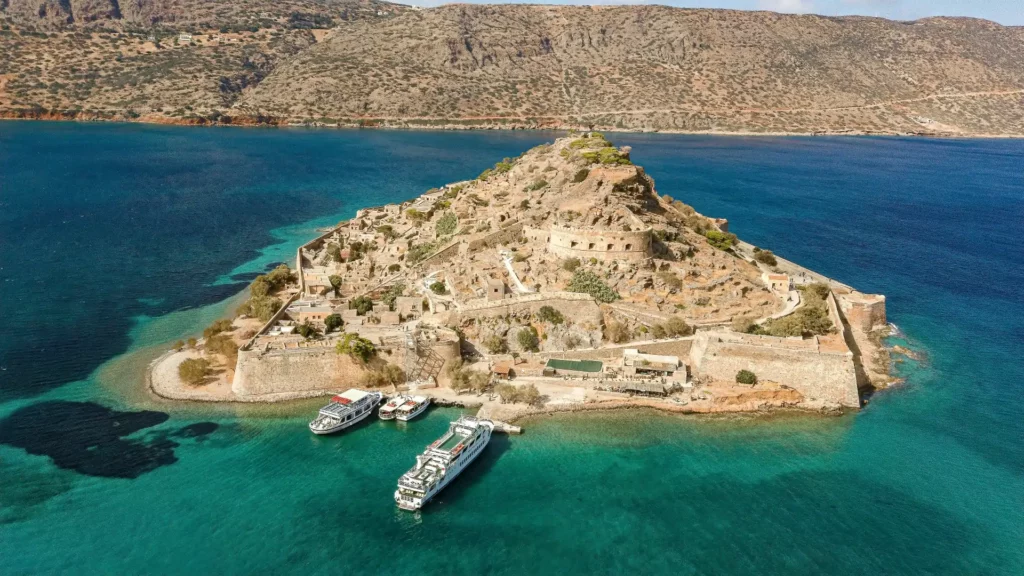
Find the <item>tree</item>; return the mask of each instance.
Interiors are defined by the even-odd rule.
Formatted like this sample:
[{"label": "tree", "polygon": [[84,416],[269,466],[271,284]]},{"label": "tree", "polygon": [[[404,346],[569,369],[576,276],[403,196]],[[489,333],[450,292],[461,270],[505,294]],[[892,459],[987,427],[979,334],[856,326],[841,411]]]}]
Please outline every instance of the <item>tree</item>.
[{"label": "tree", "polygon": [[203,384],[210,371],[210,364],[208,360],[201,358],[190,358],[183,361],[178,367],[179,377],[189,385],[196,386]]},{"label": "tree", "polygon": [[341,246],[336,243],[329,243],[326,249],[326,252],[331,261],[338,263],[342,262],[343,260],[341,253]]},{"label": "tree", "polygon": [[736,376],[736,382],[742,384],[753,385],[757,385],[757,376],[753,372],[744,369],[739,371]]},{"label": "tree", "polygon": [[617,343],[625,342],[629,336],[629,331],[623,323],[612,320],[607,323],[605,327],[605,338],[612,342]]},{"label": "tree", "polygon": [[705,232],[705,236],[710,244],[714,247],[721,250],[730,250],[737,240],[736,234],[727,233],[716,230],[709,230]]},{"label": "tree", "polygon": [[362,378],[364,384],[371,387],[392,386],[400,384],[406,381],[406,374],[399,366],[389,363],[378,369],[365,372]]},{"label": "tree", "polygon": [[520,387],[517,395],[519,401],[529,405],[536,405],[540,400],[541,395],[535,385],[531,384],[527,384]]},{"label": "tree", "polygon": [[483,344],[490,354],[503,354],[508,352],[508,345],[506,340],[502,337],[496,334],[491,334],[483,340]]},{"label": "tree", "polygon": [[394,311],[396,299],[404,293],[405,285],[399,282],[391,285],[382,297],[382,302],[389,306],[389,310]]},{"label": "tree", "polygon": [[578,258],[573,257],[561,261],[560,265],[563,270],[570,272],[574,272],[580,267],[581,263]]},{"label": "tree", "polygon": [[619,294],[612,289],[594,273],[588,270],[577,269],[569,283],[567,289],[571,292],[584,293],[588,294],[599,302],[608,303],[620,299]]},{"label": "tree", "polygon": [[564,323],[564,317],[560,312],[551,306],[545,305],[538,310],[537,315],[538,320],[545,322],[549,322],[556,325]]},{"label": "tree", "polygon": [[336,350],[338,354],[346,354],[363,364],[365,364],[375,356],[377,352],[375,347],[371,341],[360,337],[354,333],[346,333],[341,341],[336,346]]},{"label": "tree", "polygon": [[238,353],[238,346],[231,337],[226,334],[218,334],[206,339],[205,347],[207,351],[224,356],[228,364],[233,364],[236,362]]},{"label": "tree", "polygon": [[335,297],[340,297],[340,288],[344,279],[339,275],[329,275],[328,279],[333,290]]},{"label": "tree", "polygon": [[651,327],[651,333],[654,338],[657,339],[665,338],[667,335],[667,331],[664,325],[660,324],[656,324]]},{"label": "tree", "polygon": [[295,331],[306,339],[316,339],[320,337],[320,331],[307,320],[296,327]]},{"label": "tree", "polygon": [[324,319],[325,327],[325,331],[329,333],[341,328],[345,324],[340,314],[330,314]]},{"label": "tree", "polygon": [[495,386],[495,391],[503,404],[508,403],[515,403],[518,398],[518,388],[512,384],[506,383],[502,383]]},{"label": "tree", "polygon": [[458,219],[454,213],[450,212],[447,212],[440,217],[435,225],[435,229],[438,236],[447,236],[453,234],[455,231],[458,223]]},{"label": "tree", "polygon": [[436,294],[442,295],[447,293],[447,288],[445,283],[440,281],[434,281],[430,286],[431,291]]},{"label": "tree", "polygon": [[177,340],[172,346],[171,348],[175,350],[180,350],[185,347],[185,342],[182,340]]},{"label": "tree", "polygon": [[260,275],[254,279],[250,286],[250,293],[252,298],[259,298],[267,296],[269,293],[271,288],[270,284],[265,275]]},{"label": "tree", "polygon": [[232,329],[232,321],[228,319],[220,319],[215,321],[208,327],[204,330],[203,334],[204,338],[209,338],[213,336]]},{"label": "tree", "polygon": [[289,283],[293,282],[297,279],[290,269],[286,264],[280,264],[266,276],[274,292],[283,288]]},{"label": "tree", "polygon": [[349,307],[356,310],[358,315],[364,315],[373,310],[373,302],[368,296],[359,296],[350,302]]},{"label": "tree", "polygon": [[527,351],[534,352],[539,351],[539,343],[540,343],[536,329],[531,325],[520,330],[517,334],[517,340],[520,347]]},{"label": "tree", "polygon": [[767,250],[761,250],[755,249],[754,258],[756,261],[773,267],[779,264],[775,256],[771,251]]},{"label": "tree", "polygon": [[676,316],[672,316],[665,322],[665,329],[668,334],[672,336],[688,336],[693,333],[693,329],[682,319]]},{"label": "tree", "polygon": [[187,347],[191,349],[196,347],[197,343],[197,339],[194,337],[189,337],[187,340]]}]

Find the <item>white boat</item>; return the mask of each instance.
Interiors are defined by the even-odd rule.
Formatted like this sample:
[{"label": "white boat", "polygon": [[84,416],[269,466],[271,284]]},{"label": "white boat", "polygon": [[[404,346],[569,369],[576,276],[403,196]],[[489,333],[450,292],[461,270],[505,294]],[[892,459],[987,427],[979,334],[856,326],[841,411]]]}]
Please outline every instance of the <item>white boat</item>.
[{"label": "white boat", "polygon": [[352,426],[369,416],[382,398],[382,394],[378,392],[371,392],[355,389],[351,389],[341,394],[333,396],[329,404],[320,409],[318,416],[308,424],[310,429],[314,434],[322,435],[334,433]]},{"label": "white boat", "polygon": [[493,421],[464,416],[451,424],[447,433],[428,447],[423,454],[417,456],[416,465],[400,478],[394,497],[399,508],[412,511],[420,509],[453,480],[483,451],[490,439],[494,426]]},{"label": "white boat", "polygon": [[408,396],[405,401],[397,407],[395,414],[396,419],[400,421],[409,421],[425,411],[430,404],[430,398],[425,396]]},{"label": "white boat", "polygon": [[410,397],[403,395],[397,395],[392,397],[384,404],[382,404],[378,411],[379,418],[383,420],[391,420],[395,419],[398,408],[404,404]]}]

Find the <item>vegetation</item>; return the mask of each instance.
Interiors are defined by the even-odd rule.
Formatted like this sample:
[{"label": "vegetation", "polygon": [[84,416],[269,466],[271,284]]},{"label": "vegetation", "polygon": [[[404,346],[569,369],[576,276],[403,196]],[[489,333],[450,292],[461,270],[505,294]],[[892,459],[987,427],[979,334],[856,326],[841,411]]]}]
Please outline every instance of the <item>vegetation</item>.
[{"label": "vegetation", "polygon": [[434,281],[430,286],[430,290],[434,293],[440,295],[446,294],[448,291],[445,283],[441,281]]},{"label": "vegetation", "polygon": [[208,338],[204,344],[208,352],[221,355],[226,359],[227,364],[234,365],[237,359],[238,351],[238,346],[229,335],[221,333]]},{"label": "vegetation", "polygon": [[503,354],[508,352],[508,343],[504,338],[496,334],[491,334],[483,340],[482,344],[483,344],[490,354]]},{"label": "vegetation", "polygon": [[414,224],[419,225],[429,219],[430,215],[427,213],[411,208],[406,211],[406,215]]},{"label": "vegetation", "polygon": [[454,213],[450,212],[447,212],[440,217],[435,225],[435,229],[438,236],[447,236],[453,234],[456,230],[458,222],[458,219]]},{"label": "vegetation", "polygon": [[529,352],[535,352],[539,351],[539,346],[540,342],[536,328],[532,326],[521,328],[517,334],[517,341],[520,347]]},{"label": "vegetation", "polygon": [[778,262],[774,254],[769,250],[762,250],[758,248],[754,248],[754,258],[756,261],[772,267],[777,266]]},{"label": "vegetation", "polygon": [[324,320],[326,334],[337,330],[343,327],[344,322],[340,314],[329,314]]},{"label": "vegetation", "polygon": [[392,226],[388,224],[385,224],[377,227],[376,231],[384,236],[386,240],[390,241],[399,236]]},{"label": "vegetation", "polygon": [[499,397],[502,403],[524,403],[530,405],[534,405],[538,403],[540,399],[540,394],[535,385],[529,384],[518,386],[508,383],[502,383],[495,386],[495,391]]},{"label": "vegetation", "polygon": [[403,294],[405,290],[405,286],[404,283],[398,282],[389,286],[389,287],[382,296],[382,302],[386,304],[389,308],[389,310],[394,311],[397,298]]},{"label": "vegetation", "polygon": [[340,297],[340,288],[344,279],[339,275],[330,275],[328,278],[333,291],[335,297]]},{"label": "vegetation", "polygon": [[545,305],[539,309],[536,315],[539,321],[546,322],[557,325],[564,323],[564,317],[560,312],[551,306]]},{"label": "vegetation", "polygon": [[175,350],[179,350],[179,351],[185,347],[185,342],[182,340],[178,340],[172,344],[171,349]]},{"label": "vegetation", "polygon": [[[308,340],[313,339],[317,339],[322,335],[319,329],[313,325],[308,320],[297,326],[295,331],[304,338]],[[340,316],[338,316],[339,320]]]},{"label": "vegetation", "polygon": [[657,278],[663,282],[669,289],[678,291],[682,288],[683,284],[682,280],[675,272],[668,270],[664,271],[657,272]]},{"label": "vegetation", "polygon": [[341,253],[341,246],[336,243],[329,243],[326,249],[326,252],[331,261],[339,263],[343,261]]},{"label": "vegetation", "polygon": [[473,390],[479,394],[485,392],[490,385],[490,378],[488,374],[481,372],[464,368],[460,361],[451,365],[448,370],[451,381],[450,387],[458,393]]},{"label": "vegetation", "polygon": [[343,338],[336,346],[336,350],[338,354],[344,354],[349,356],[360,363],[365,364],[375,357],[377,353],[376,348],[370,340],[360,337],[355,333],[346,333]]},{"label": "vegetation", "polygon": [[714,247],[721,250],[730,250],[737,240],[737,238],[735,234],[721,232],[720,231],[711,229],[706,231],[704,234],[710,244]]},{"label": "vegetation", "polygon": [[822,335],[834,333],[836,329],[828,315],[826,300],[830,290],[827,284],[817,283],[799,287],[802,293],[803,305],[791,314],[782,318],[772,319],[759,326],[751,325],[746,332],[757,334],[781,337],[809,337],[813,335]]},{"label": "vegetation", "polygon": [[616,148],[611,146],[607,146],[595,151],[591,150],[582,152],[581,155],[586,161],[593,164],[595,163],[605,165],[630,165],[633,163]]},{"label": "vegetation", "polygon": [[272,316],[284,305],[280,299],[270,296],[263,297],[252,297],[245,303],[238,308],[237,313],[256,318],[264,322],[268,322]]},{"label": "vegetation", "polygon": [[614,343],[620,343],[625,342],[629,339],[630,335],[628,328],[621,322],[612,320],[606,323],[604,332],[605,336],[605,339]]},{"label": "vegetation", "polygon": [[349,308],[357,310],[357,315],[362,316],[373,310],[373,302],[368,296],[360,296],[349,302]]},{"label": "vegetation", "polygon": [[595,274],[588,270],[576,269],[568,285],[568,291],[588,294],[599,302],[608,303],[620,299],[620,296]]},{"label": "vegetation", "polygon": [[580,183],[584,181],[589,176],[590,170],[586,168],[584,168],[577,171],[573,177],[572,182],[575,183]]},{"label": "vegetation", "polygon": [[197,386],[204,383],[207,377],[211,372],[210,362],[205,359],[201,358],[190,358],[183,361],[178,368],[179,377],[186,383],[193,386]]},{"label": "vegetation", "polygon": [[415,264],[419,262],[435,251],[435,243],[425,243],[411,246],[406,255],[406,259],[411,264]]},{"label": "vegetation", "polygon": [[369,387],[395,386],[404,383],[407,377],[403,369],[396,365],[391,363],[387,363],[379,368],[366,371],[362,377],[363,384]]},{"label": "vegetation", "polygon": [[563,270],[570,272],[574,272],[581,266],[581,262],[578,258],[572,257],[573,258],[568,258],[561,261],[560,266]]},{"label": "vegetation", "polygon": [[544,188],[549,185],[547,181],[542,179],[538,179],[526,187],[524,191],[530,192],[539,190]]},{"label": "vegetation", "polygon": [[232,321],[228,319],[220,319],[215,321],[203,331],[203,338],[209,338],[223,332],[231,331],[233,327],[232,325]]},{"label": "vegetation", "polygon": [[736,382],[740,384],[752,385],[756,385],[758,380],[756,374],[751,371],[743,369],[739,371],[736,375]]}]

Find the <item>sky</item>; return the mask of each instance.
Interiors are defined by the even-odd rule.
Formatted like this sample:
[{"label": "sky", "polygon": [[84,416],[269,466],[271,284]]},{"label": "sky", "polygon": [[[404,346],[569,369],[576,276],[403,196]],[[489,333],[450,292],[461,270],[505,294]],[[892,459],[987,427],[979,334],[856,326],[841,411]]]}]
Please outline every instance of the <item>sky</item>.
[{"label": "sky", "polygon": [[[902,20],[911,20],[931,16],[968,16],[992,20],[1005,25],[1024,26],[1024,0],[526,0],[526,3],[561,4],[663,4],[680,7],[701,8],[724,8],[750,10],[768,10],[793,13],[810,13],[828,15],[847,15],[851,14],[873,16]],[[434,6],[450,2],[443,0],[393,0],[398,2],[424,6]],[[505,3],[525,0],[458,0],[462,2],[489,3]]]}]

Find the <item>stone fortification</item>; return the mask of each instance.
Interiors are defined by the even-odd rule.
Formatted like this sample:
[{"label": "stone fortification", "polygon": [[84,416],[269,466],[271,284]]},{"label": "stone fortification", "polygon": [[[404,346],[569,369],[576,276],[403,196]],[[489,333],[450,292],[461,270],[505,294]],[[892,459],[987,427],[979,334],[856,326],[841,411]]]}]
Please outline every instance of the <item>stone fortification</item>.
[{"label": "stone fortification", "polygon": [[841,350],[833,351],[819,344],[818,338],[807,340],[748,335],[726,332],[699,332],[690,351],[690,367],[695,375],[708,376],[721,381],[734,381],[739,370],[751,370],[762,381],[769,381],[791,387],[809,400],[817,400],[847,407],[860,407],[853,353],[843,346]]},{"label": "stone fortification", "polygon": [[544,292],[533,294],[521,295],[499,300],[480,300],[468,302],[458,310],[459,317],[464,319],[473,318],[491,318],[522,313],[536,314],[542,306],[551,306],[567,317],[578,323],[590,322],[600,325],[602,317],[600,307],[590,295],[571,292]]},{"label": "stone fortification", "polygon": [[651,257],[651,231],[647,229],[639,231],[593,230],[582,227],[573,227],[552,225],[547,231],[534,229],[529,232],[528,237],[535,238],[545,242],[547,252],[563,257],[574,257],[586,260],[592,258],[604,261],[616,260],[639,261]]},{"label": "stone fortification", "polygon": [[305,349],[280,349],[267,351],[251,350],[240,350],[231,390],[241,399],[256,400],[261,399],[272,400],[278,397],[332,392],[359,385],[364,369],[346,355],[340,355],[331,347],[316,347]]}]

